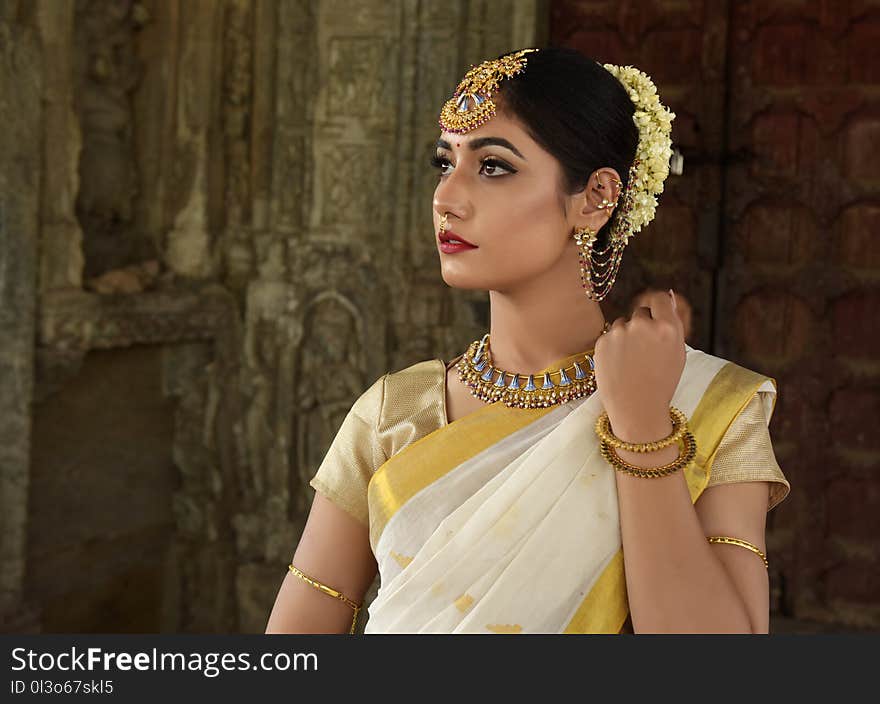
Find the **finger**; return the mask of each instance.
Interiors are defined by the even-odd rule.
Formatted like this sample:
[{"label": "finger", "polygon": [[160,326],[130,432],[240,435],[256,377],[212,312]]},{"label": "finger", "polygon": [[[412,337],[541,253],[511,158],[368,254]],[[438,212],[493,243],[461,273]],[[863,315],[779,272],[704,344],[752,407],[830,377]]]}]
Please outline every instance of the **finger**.
[{"label": "finger", "polygon": [[660,291],[650,294],[645,302],[649,306],[652,319],[661,319],[673,322],[681,322],[673,306],[671,291]]},{"label": "finger", "polygon": [[619,317],[614,320],[609,329],[609,332],[619,329],[624,328],[627,321],[625,317]]},{"label": "finger", "polygon": [[641,318],[652,319],[651,307],[647,306],[638,306],[634,311],[631,316],[631,320],[635,320],[637,318]]}]

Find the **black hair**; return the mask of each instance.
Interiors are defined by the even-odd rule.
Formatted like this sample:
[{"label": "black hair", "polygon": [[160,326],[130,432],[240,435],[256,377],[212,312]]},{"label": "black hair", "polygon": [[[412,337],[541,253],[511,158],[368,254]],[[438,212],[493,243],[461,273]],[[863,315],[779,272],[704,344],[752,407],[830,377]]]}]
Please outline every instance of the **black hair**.
[{"label": "black hair", "polygon": [[612,167],[617,171],[625,188],[638,145],[638,130],[633,120],[635,109],[627,91],[618,79],[597,62],[572,48],[550,46],[525,54],[526,69],[499,84],[500,110],[516,118],[535,142],[557,159],[561,166],[562,180],[559,186],[564,195],[570,195],[583,189],[592,173],[600,167]]}]

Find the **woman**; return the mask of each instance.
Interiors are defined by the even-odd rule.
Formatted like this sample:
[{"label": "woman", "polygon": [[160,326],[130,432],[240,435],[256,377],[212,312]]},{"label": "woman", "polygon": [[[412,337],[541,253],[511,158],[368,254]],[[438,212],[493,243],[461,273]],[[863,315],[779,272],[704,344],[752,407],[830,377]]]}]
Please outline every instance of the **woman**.
[{"label": "woman", "polygon": [[612,288],[627,240],[649,222],[669,169],[671,113],[661,105],[649,78],[631,67],[602,66],[571,49],[549,48],[516,51],[471,68],[440,113],[441,134],[432,163],[441,170],[433,204],[442,275],[449,286],[490,291],[491,332],[448,363],[436,358],[381,377],[355,402],[311,484],[317,493],[305,529],[269,620],[267,632],[353,632],[365,592],[379,571],[381,588],[370,606],[365,633],[768,632],[769,598],[764,536],[766,512],[786,496],[790,487],[776,462],[767,429],[776,398],[775,380],[685,345],[673,292],[652,292],[630,318],[606,323],[599,303]]}]

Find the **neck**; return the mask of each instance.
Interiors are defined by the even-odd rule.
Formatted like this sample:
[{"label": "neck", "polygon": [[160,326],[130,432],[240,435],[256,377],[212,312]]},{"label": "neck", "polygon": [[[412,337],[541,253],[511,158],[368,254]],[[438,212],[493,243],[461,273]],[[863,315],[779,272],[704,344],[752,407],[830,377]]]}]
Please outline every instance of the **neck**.
[{"label": "neck", "polygon": [[[592,349],[602,332],[605,322],[604,316],[598,302],[587,299],[576,269],[573,276],[544,276],[505,291],[490,291],[490,349],[493,365],[506,371],[527,374],[537,373],[565,357]],[[563,279],[568,285],[559,285]]]}]

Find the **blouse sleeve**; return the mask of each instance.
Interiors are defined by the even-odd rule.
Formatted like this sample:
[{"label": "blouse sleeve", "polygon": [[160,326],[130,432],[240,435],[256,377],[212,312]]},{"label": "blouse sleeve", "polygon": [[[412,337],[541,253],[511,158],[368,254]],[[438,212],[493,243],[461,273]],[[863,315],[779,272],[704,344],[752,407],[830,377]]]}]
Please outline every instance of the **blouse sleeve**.
[{"label": "blouse sleeve", "polygon": [[757,392],[729,427],[719,445],[711,468],[708,486],[737,482],[758,481],[768,481],[770,485],[768,511],[780,503],[789,494],[790,486],[777,461],[773,450],[768,428],[769,421],[765,412],[760,392]]},{"label": "blouse sleeve", "polygon": [[385,374],[376,381],[357,399],[344,419],[319,467],[309,483],[311,487],[364,524],[368,526],[367,486],[373,474],[387,459],[377,437],[377,428],[384,397]]}]

